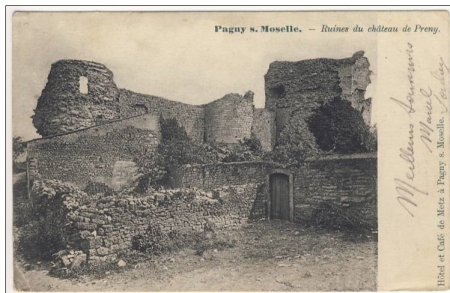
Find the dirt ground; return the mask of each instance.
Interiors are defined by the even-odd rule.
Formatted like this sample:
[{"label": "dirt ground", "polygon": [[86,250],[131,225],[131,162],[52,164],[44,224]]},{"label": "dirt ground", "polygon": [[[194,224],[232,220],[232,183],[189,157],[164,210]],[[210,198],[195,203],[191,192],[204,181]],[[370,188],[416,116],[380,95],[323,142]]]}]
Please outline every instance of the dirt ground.
[{"label": "dirt ground", "polygon": [[246,224],[242,229],[224,232],[219,232],[221,237],[235,240],[236,244],[233,248],[227,248],[223,250],[212,249],[199,256],[191,248],[167,255],[157,256],[136,265],[129,265],[121,272],[112,271],[102,279],[85,276],[75,280],[60,279],[50,276],[44,266],[30,270],[23,270],[23,263],[17,262],[14,269],[16,289],[27,291],[372,291],[376,291],[377,253],[377,242],[373,240],[355,242],[347,239],[344,234],[337,232],[328,232],[291,223],[272,221]]}]

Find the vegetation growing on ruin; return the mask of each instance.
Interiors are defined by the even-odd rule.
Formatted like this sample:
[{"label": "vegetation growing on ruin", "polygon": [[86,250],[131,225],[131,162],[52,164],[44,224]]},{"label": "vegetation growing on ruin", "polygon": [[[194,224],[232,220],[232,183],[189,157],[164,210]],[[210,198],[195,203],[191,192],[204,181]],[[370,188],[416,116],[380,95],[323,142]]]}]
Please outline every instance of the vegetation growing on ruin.
[{"label": "vegetation growing on ruin", "polygon": [[[170,186],[174,183],[174,173],[180,166],[188,164],[204,164],[222,162],[271,161],[289,165],[299,165],[307,158],[312,157],[324,152],[345,154],[376,151],[377,140],[375,135],[365,123],[360,113],[352,107],[350,102],[338,98],[329,103],[322,105],[306,122],[300,111],[295,111],[290,115],[289,120],[280,134],[277,144],[272,152],[264,152],[260,142],[253,134],[250,138],[244,138],[231,147],[196,142],[190,138],[184,127],[179,124],[176,118],[165,118],[161,115],[159,119],[161,140],[155,152],[148,152],[136,157],[135,161],[138,165],[141,176],[138,181],[136,191],[145,192],[149,187]],[[311,131],[301,131],[307,128]]]},{"label": "vegetation growing on ruin", "polygon": [[14,173],[18,173],[26,171],[26,162],[24,158],[23,159],[26,150],[23,144],[23,140],[22,137],[18,136],[14,136],[13,139],[13,171]]},{"label": "vegetation growing on ruin", "polygon": [[285,126],[279,136],[278,141],[271,156],[272,160],[283,164],[294,165],[299,165],[307,158],[316,155],[319,151],[313,135],[308,131],[303,130],[308,128],[302,113],[300,110],[295,110],[290,116],[288,123]]},{"label": "vegetation growing on ruin", "polygon": [[233,147],[229,152],[222,160],[222,162],[234,162],[255,161],[259,161],[263,159],[265,155],[265,153],[262,147],[261,143],[258,138],[253,135],[249,138],[245,138],[238,141],[238,144]]},{"label": "vegetation growing on ruin", "polygon": [[218,156],[213,147],[208,145],[195,143],[188,135],[184,127],[180,126],[176,118],[165,118],[161,115],[159,119],[161,136],[161,140],[155,153],[149,152],[135,159],[141,174],[136,191],[144,193],[149,186],[170,186],[174,179],[174,171],[182,165],[189,164],[202,164],[216,162],[218,161]]},{"label": "vegetation growing on ruin", "polygon": [[260,141],[254,136],[239,140],[237,144],[230,148],[229,147],[196,142],[189,137],[184,127],[180,126],[176,118],[165,118],[161,115],[159,119],[161,139],[155,153],[150,152],[143,154],[135,159],[141,174],[136,189],[137,192],[145,192],[149,186],[155,187],[164,186],[170,186],[174,181],[174,173],[180,166],[188,164],[204,164],[222,162],[260,161],[268,158],[261,145]]},{"label": "vegetation growing on ruin", "polygon": [[13,139],[13,159],[17,159],[20,155],[24,153],[25,149],[23,146],[23,142],[21,137],[19,136],[14,136]]},{"label": "vegetation growing on ruin", "polygon": [[365,152],[375,152],[377,147],[377,142],[375,134],[371,132],[369,127],[365,123],[361,113],[352,107],[350,102],[339,98],[320,106],[318,109],[310,118],[308,122],[310,131],[314,134],[317,144],[322,151],[329,151],[341,154],[345,154]]}]

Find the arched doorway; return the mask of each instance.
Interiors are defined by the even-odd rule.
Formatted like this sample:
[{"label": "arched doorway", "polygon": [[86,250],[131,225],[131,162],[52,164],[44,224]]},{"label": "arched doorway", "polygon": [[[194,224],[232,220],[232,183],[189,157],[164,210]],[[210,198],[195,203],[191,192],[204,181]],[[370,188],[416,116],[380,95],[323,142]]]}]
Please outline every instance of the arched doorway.
[{"label": "arched doorway", "polygon": [[286,172],[279,171],[275,171],[270,174],[268,178],[269,184],[269,197],[268,201],[269,207],[269,219],[278,219],[288,221],[293,221],[293,175]]}]

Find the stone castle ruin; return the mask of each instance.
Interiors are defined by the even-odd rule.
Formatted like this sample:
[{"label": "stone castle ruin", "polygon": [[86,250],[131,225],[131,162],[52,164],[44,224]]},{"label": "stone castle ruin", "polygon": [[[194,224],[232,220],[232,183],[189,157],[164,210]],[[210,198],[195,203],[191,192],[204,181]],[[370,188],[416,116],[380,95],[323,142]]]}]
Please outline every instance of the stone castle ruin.
[{"label": "stone castle ruin", "polygon": [[[258,136],[266,149],[271,149],[271,129],[264,124],[272,124],[272,115],[264,109],[255,110],[253,104],[253,94],[250,90],[243,96],[236,94],[229,94],[220,99],[205,105],[199,106],[181,103],[154,96],[141,94],[124,89],[118,89],[113,79],[113,73],[103,65],[94,62],[71,60],[63,60],[53,64],[45,87],[39,100],[33,118],[33,122],[39,134],[45,137],[64,134],[92,127],[115,122],[120,124],[121,120],[141,115],[156,116],[162,115],[166,118],[176,118],[179,124],[185,128],[189,136],[196,142],[219,143],[236,143],[240,138],[249,137],[253,133]],[[264,139],[269,136],[269,140]]]},{"label": "stone castle ruin", "polygon": [[[179,168],[172,188],[139,198],[98,195],[103,190],[119,191],[132,186],[137,175],[136,156],[154,152],[161,139],[159,117],[176,118],[193,142],[212,144],[234,145],[244,138],[256,137],[268,152],[295,132],[308,133],[307,120],[320,106],[338,98],[351,102],[352,107],[360,112],[366,123],[370,124],[370,99],[365,99],[365,91],[370,82],[369,62],[361,51],[346,59],[318,59],[295,62],[272,62],[265,77],[266,104],[264,109],[254,108],[252,91],[243,94],[227,94],[222,98],[204,105],[191,105],[117,88],[111,71],[102,64],[88,61],[62,60],[52,64],[47,83],[39,99],[32,122],[42,138],[27,142],[27,170],[31,200],[47,189],[42,184],[54,185],[57,179],[67,185],[63,189],[54,187],[53,196],[47,196],[45,201],[52,202],[44,206],[64,210],[63,216],[75,229],[76,237],[71,234],[67,239],[84,239],[70,244],[84,251],[92,262],[109,260],[120,251],[131,249],[134,239],[147,233],[150,223],[165,232],[176,231],[198,231],[207,226],[232,227],[251,219],[265,218],[301,221],[309,217],[312,207],[325,201],[332,201],[345,206],[357,206],[368,218],[376,219],[376,154],[333,155],[307,159],[302,166],[290,167],[272,162],[243,162],[200,165],[186,165]],[[65,200],[54,202],[54,194],[64,196]],[[68,233],[65,228],[57,233]]]},{"label": "stone castle ruin", "polygon": [[111,71],[103,65],[95,62],[72,60],[62,60],[53,64],[45,87],[38,101],[32,121],[38,133],[44,137],[59,135],[109,123],[144,114],[162,115],[166,118],[175,117],[194,141],[212,143],[234,143],[245,137],[249,137],[253,134],[260,140],[265,150],[271,150],[276,142],[276,137],[281,135],[294,112],[301,112],[303,119],[307,119],[321,104],[326,103],[337,97],[350,101],[353,107],[361,112],[367,124],[370,124],[370,111],[371,99],[365,99],[366,88],[370,83],[369,61],[359,52],[346,59],[318,59],[295,62],[273,62],[265,76],[266,102],[266,109],[255,109],[253,102],[253,94],[250,90],[243,96],[236,94],[227,94],[223,98],[201,106],[191,105],[117,88]]},{"label": "stone castle ruin", "polygon": [[[366,88],[370,83],[370,72],[368,59],[363,56],[364,52],[357,52],[351,58],[343,59],[317,59],[294,62],[272,62],[265,77],[266,108],[276,116],[276,135],[278,139],[284,135],[290,136],[288,124],[292,123],[298,124],[293,113],[298,113],[302,120],[307,120],[319,106],[336,98],[340,98],[351,102],[352,107],[360,111],[366,123],[370,125],[371,98],[365,99]],[[305,127],[302,131],[309,131]]]}]

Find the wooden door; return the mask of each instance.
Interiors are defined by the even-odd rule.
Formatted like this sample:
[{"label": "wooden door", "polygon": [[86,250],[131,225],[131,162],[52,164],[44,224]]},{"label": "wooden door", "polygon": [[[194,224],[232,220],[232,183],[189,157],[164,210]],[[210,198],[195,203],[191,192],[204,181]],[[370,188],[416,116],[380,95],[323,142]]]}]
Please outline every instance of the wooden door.
[{"label": "wooden door", "polygon": [[289,176],[284,174],[275,173],[275,174],[270,175],[270,218],[273,219],[290,220],[290,213],[289,190]]}]

